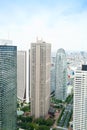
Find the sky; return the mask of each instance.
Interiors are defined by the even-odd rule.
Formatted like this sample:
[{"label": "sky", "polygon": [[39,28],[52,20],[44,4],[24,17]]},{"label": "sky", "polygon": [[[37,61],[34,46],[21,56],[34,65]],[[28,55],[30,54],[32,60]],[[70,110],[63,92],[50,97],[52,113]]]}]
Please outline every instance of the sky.
[{"label": "sky", "polygon": [[87,51],[87,0],[0,0],[0,39],[8,39],[13,41],[13,44],[18,46],[18,49],[25,50],[25,49],[29,49],[32,42],[36,42],[36,38],[41,39],[44,41],[52,44],[52,51],[57,51],[57,49],[62,48],[66,50],[85,51]]}]

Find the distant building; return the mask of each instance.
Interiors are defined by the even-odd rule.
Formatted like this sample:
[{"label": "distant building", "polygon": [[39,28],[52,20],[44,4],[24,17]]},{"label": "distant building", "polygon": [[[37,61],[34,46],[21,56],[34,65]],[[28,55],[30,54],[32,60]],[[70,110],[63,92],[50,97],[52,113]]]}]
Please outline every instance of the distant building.
[{"label": "distant building", "polygon": [[49,107],[50,95],[50,74],[51,58],[51,45],[42,41],[37,41],[37,43],[33,43],[31,44],[30,57],[30,80],[31,96],[31,115],[34,116],[35,116],[35,118],[47,116],[45,115],[48,114]]},{"label": "distant building", "polygon": [[27,96],[26,96],[28,100],[25,101],[30,102],[31,95],[30,82],[30,48],[28,52],[29,53],[27,59],[28,59],[27,66],[28,70],[27,68],[28,72],[27,70],[27,84],[28,88],[27,86],[28,90],[28,92],[27,90],[28,94],[26,92]]},{"label": "distant building", "polygon": [[18,51],[17,54],[17,95],[18,99],[22,100],[20,101],[25,101],[26,99],[26,84],[27,86],[26,81],[26,75],[27,77],[26,73],[27,69],[26,71],[27,67],[26,69],[27,65],[27,63],[26,59],[27,61],[26,56],[27,56],[26,51]]},{"label": "distant building", "polygon": [[17,54],[17,95],[18,99],[22,101],[29,102],[30,100],[30,51],[18,51]]},{"label": "distant building", "polygon": [[51,63],[51,72],[50,77],[51,75],[50,80],[51,94],[54,90],[55,92],[55,63]]},{"label": "distant building", "polygon": [[12,45],[12,40],[10,40],[0,39],[0,45]]},{"label": "distant building", "polygon": [[67,88],[67,96],[74,94],[73,93],[73,86],[72,85],[68,85]]},{"label": "distant building", "polygon": [[16,130],[17,126],[16,128],[17,114],[17,47],[15,46],[0,45],[0,130]]},{"label": "distant building", "polygon": [[48,113],[52,116],[54,116],[56,111],[55,109],[56,108],[50,107],[48,111]]},{"label": "distant building", "polygon": [[56,56],[56,70],[55,68],[56,74],[56,88],[55,95],[56,99],[63,100],[65,100],[67,95],[67,65],[66,54],[64,50],[64,48],[63,50],[62,48],[58,50]]},{"label": "distant building", "polygon": [[[51,93],[55,93],[55,63],[56,57],[52,56],[51,57],[51,66],[50,79],[50,91]],[[52,54],[51,53],[51,55],[52,55]]]},{"label": "distant building", "polygon": [[80,70],[76,70],[74,84],[74,101],[73,116],[73,130],[87,130],[87,65],[82,65],[82,69]]}]

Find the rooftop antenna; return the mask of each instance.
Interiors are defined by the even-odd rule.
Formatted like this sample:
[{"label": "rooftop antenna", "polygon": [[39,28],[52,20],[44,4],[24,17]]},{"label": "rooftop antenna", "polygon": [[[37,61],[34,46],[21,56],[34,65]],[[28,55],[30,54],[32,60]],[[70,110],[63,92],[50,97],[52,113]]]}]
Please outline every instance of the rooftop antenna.
[{"label": "rooftop antenna", "polygon": [[36,38],[37,44],[38,42],[41,43],[43,42],[43,38],[41,36],[40,40],[37,36]]}]

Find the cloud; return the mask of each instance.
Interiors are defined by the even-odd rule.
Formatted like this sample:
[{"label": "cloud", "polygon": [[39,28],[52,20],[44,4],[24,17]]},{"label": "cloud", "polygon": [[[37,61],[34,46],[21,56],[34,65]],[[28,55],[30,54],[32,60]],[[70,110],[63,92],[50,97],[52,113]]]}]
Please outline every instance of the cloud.
[{"label": "cloud", "polygon": [[[24,7],[17,8],[20,6],[16,6],[15,10],[13,10],[13,12],[8,15],[6,16],[2,14],[1,15],[1,20],[3,24],[0,24],[0,38],[11,39],[12,39],[14,44],[18,46],[19,49],[26,49],[30,47],[30,43],[33,42],[35,42],[37,35],[40,39],[41,37],[47,42],[53,43],[52,44],[52,50],[55,51],[61,47],[65,49],[66,50],[86,50],[86,46],[87,38],[86,36],[87,32],[87,20],[86,15],[87,17],[87,12],[86,8],[82,8],[84,7],[82,3],[68,2],[64,3],[57,3],[56,6],[53,2],[53,7],[49,5],[45,5],[46,3],[42,6],[40,6],[41,2],[39,5],[35,6],[35,3],[34,6],[31,8],[30,5],[28,10],[28,6],[24,5]],[[26,6],[26,10],[25,8]]]}]

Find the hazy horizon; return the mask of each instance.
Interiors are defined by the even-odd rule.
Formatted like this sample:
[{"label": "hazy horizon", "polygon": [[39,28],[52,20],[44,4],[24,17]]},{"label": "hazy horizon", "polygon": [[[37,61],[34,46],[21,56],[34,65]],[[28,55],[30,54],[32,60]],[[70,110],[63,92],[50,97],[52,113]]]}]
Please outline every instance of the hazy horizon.
[{"label": "hazy horizon", "polygon": [[30,48],[30,43],[36,41],[36,36],[40,39],[42,38],[43,40],[52,44],[52,51],[57,51],[57,49],[62,48],[66,50],[82,51],[86,51],[87,37],[87,11],[87,1],[85,0],[70,0],[72,1],[66,0],[67,1],[61,0],[63,1],[55,0],[44,0],[40,1],[40,0],[35,1],[35,0],[32,1],[28,0],[14,0],[16,1],[8,0],[4,0],[0,2],[0,17],[0,39],[7,39],[12,40],[14,44],[18,46],[19,49],[25,49]]}]

